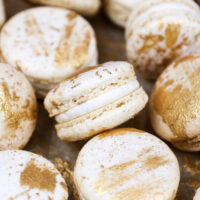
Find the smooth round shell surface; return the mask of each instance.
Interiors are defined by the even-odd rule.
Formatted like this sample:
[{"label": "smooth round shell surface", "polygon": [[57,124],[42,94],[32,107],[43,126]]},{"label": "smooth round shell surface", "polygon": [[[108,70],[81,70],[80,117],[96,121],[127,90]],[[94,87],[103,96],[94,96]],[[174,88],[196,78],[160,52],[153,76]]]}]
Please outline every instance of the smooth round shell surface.
[{"label": "smooth round shell surface", "polygon": [[180,59],[172,64],[161,74],[156,83],[154,89],[152,93],[150,104],[150,112],[152,124],[154,129],[158,135],[167,140],[171,142],[176,146],[181,149],[191,151],[199,151],[200,149],[200,106],[200,57],[196,56],[191,56]]},{"label": "smooth round shell surface", "polygon": [[[138,3],[140,3],[140,0],[104,0],[104,9],[111,20],[116,24],[122,27],[125,27],[129,16],[131,13],[132,9],[134,9],[137,5],[138,7]],[[144,0],[143,1],[144,3]]]},{"label": "smooth round shell surface", "polygon": [[116,130],[108,131],[94,138],[87,143],[80,152],[76,164],[74,172],[74,180],[82,200],[115,200],[128,199],[126,200],[135,199],[140,200],[155,199],[164,200],[169,199],[174,200],[179,183],[180,177],[179,166],[175,156],[165,143],[154,136],[139,130],[131,129],[118,129]]},{"label": "smooth round shell surface", "polygon": [[140,85],[135,76],[134,70],[132,65],[126,62],[108,62],[96,67],[96,68],[80,74],[59,84],[52,90],[48,93],[44,101],[45,108],[46,108],[51,116],[55,116],[57,123],[56,127],[58,135],[61,139],[69,141],[75,141],[85,139],[101,132],[115,127],[123,123],[133,117],[144,108],[148,100],[148,97],[143,89]]},{"label": "smooth round shell surface", "polygon": [[31,2],[46,5],[56,6],[65,8],[73,10],[81,14],[86,16],[90,16],[95,15],[98,11],[100,7],[101,3],[101,1],[99,0],[64,0],[28,0]]},{"label": "smooth round shell surface", "polygon": [[23,151],[17,150],[19,151],[0,151],[0,178],[1,176],[0,185],[0,193],[1,199],[20,199],[39,200],[37,199],[44,200],[68,200],[68,193],[67,186],[64,180],[60,174],[55,168],[53,164],[44,158],[35,154],[29,152]]},{"label": "smooth round shell surface", "polygon": [[8,21],[3,28],[1,34],[1,48],[4,59],[10,64],[20,69],[30,80],[38,93],[46,94],[49,90],[53,88],[55,84],[78,73],[88,67],[97,63],[97,54],[95,34],[91,26],[85,19],[73,12],[62,8],[44,7],[38,7],[20,12]]},{"label": "smooth round shell surface", "polygon": [[165,68],[176,59],[193,54],[199,54],[200,36],[200,12],[198,6],[192,1],[172,1],[168,0],[164,1],[156,0],[152,0],[145,4],[139,4],[133,11],[129,18],[126,28],[126,39],[127,55],[129,59],[140,73],[144,75],[146,78],[155,79],[163,70]]},{"label": "smooth round shell surface", "polygon": [[30,84],[26,78],[23,74],[12,67],[6,64],[1,63],[0,66],[0,150],[15,149],[20,149],[24,147],[29,140],[35,128],[36,121],[37,115],[37,104],[35,95],[33,90]]}]

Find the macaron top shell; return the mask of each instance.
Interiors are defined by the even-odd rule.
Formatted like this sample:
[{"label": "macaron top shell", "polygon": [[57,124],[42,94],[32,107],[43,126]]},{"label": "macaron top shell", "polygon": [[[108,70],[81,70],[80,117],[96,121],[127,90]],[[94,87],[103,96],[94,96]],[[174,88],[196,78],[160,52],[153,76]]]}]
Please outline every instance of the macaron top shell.
[{"label": "macaron top shell", "polygon": [[200,187],[196,192],[196,193],[193,200],[199,200],[200,198]]},{"label": "macaron top shell", "polygon": [[[124,27],[126,26],[126,23],[130,14],[131,14],[132,9],[134,9],[141,1],[139,0],[104,0],[104,7],[107,14],[111,19],[114,22],[118,25]],[[144,0],[142,1],[143,3],[144,1]]]},{"label": "macaron top shell", "polygon": [[44,158],[38,155],[29,152],[23,151],[17,150],[19,151],[0,151],[0,175],[1,179],[0,184],[0,193],[1,199],[7,200],[10,199],[20,200],[24,199],[35,200],[68,200],[68,192],[66,184],[60,173],[56,169],[53,164]]},{"label": "macaron top shell", "polygon": [[78,73],[86,67],[96,64],[97,60],[96,40],[94,32],[91,26],[85,19],[73,12],[62,8],[44,7],[39,7],[26,10],[19,13],[9,20],[2,29],[1,36],[1,48],[3,56],[7,62],[13,66],[17,67],[27,75],[30,80],[47,83],[56,83],[61,81],[66,78]]},{"label": "macaron top shell", "polygon": [[5,21],[5,17],[4,4],[3,0],[0,0],[0,28],[1,26],[4,22]]},{"label": "macaron top shell", "polygon": [[27,143],[35,128],[36,121],[37,115],[37,104],[35,95],[33,90],[30,84],[24,75],[24,74],[18,71],[14,68],[6,64],[1,63],[0,66],[0,126],[0,150],[7,149],[17,149],[22,148]]},{"label": "macaron top shell", "polygon": [[[90,70],[82,73],[63,82],[59,84],[52,90],[48,94],[45,99],[44,104],[46,108],[50,114],[50,116],[54,116],[61,112],[68,110],[85,102],[100,95],[131,82],[136,79],[134,70],[132,65],[126,62],[109,62],[101,65],[97,66]],[[139,83],[137,87],[139,88]]]},{"label": "macaron top shell", "polygon": [[200,89],[199,91],[200,83],[200,56],[188,56],[177,61],[172,64],[161,74],[156,83],[154,89],[152,93],[150,104],[151,110],[151,118],[153,126],[155,130],[159,135],[167,140],[174,142],[183,141],[190,139],[194,139],[195,137],[199,137],[200,111],[199,113],[200,103],[199,101],[200,97]]},{"label": "macaron top shell", "polygon": [[101,3],[101,1],[99,0],[65,0],[32,0],[28,0],[34,3],[40,3],[40,4],[56,6],[62,7],[73,10],[81,14],[86,16],[90,16],[95,15],[98,11],[100,7]]},{"label": "macaron top shell", "polygon": [[200,33],[200,11],[195,2],[189,1],[165,1],[153,0],[146,4],[139,4],[137,10],[134,9],[128,20],[126,28],[127,53],[129,60],[133,63],[137,70],[143,74],[146,77],[150,79],[155,79],[163,70],[165,68],[176,59],[193,54],[199,53]]},{"label": "macaron top shell", "polygon": [[94,138],[87,143],[80,152],[76,164],[74,172],[74,180],[82,200],[108,200],[135,199],[139,200],[156,199],[164,200],[169,199],[174,199],[175,197],[179,182],[180,176],[178,163],[176,158],[167,145],[157,138],[145,132],[133,129],[118,129],[106,132]]}]

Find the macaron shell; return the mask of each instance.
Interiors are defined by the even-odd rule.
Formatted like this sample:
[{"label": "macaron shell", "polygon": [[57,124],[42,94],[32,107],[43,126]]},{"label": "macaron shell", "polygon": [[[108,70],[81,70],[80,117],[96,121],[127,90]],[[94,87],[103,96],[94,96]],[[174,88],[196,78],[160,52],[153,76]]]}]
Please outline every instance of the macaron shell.
[{"label": "macaron shell", "polygon": [[132,118],[144,108],[148,100],[148,97],[142,88],[140,88],[126,96],[96,110],[84,115],[70,121],[61,123],[56,125],[57,133],[60,138],[64,140],[71,141],[75,141],[85,139],[103,131],[113,128],[119,125]]},{"label": "macaron shell", "polygon": [[101,1],[99,0],[83,0],[85,1],[79,0],[44,0],[29,0],[30,2],[42,4],[47,5],[63,7],[69,9],[73,10],[81,14],[86,16],[90,16],[95,15],[98,11],[101,5]]},{"label": "macaron shell", "polygon": [[50,116],[54,116],[69,109],[79,105],[100,95],[119,87],[127,84],[132,81],[136,79],[134,69],[132,65],[126,62],[109,62],[96,66],[95,68],[80,74],[69,79],[59,84],[52,90],[48,94],[45,99],[44,104],[46,108],[50,114]]},{"label": "macaron shell", "polygon": [[4,4],[3,0],[0,0],[0,28],[2,26],[5,21],[5,17]]},{"label": "macaron shell", "polygon": [[[185,147],[193,145],[190,143],[193,142],[194,147],[190,147],[192,148],[196,148],[195,143],[198,146],[199,141],[195,140],[200,137],[199,136],[200,113],[198,112],[199,108],[199,89],[200,57],[196,56],[189,56],[175,62],[166,69],[161,75],[158,79],[153,90],[150,102],[150,107],[151,119],[153,127],[158,134],[163,138],[176,144],[189,142]],[[189,147],[188,150],[191,150]]]},{"label": "macaron shell", "polygon": [[131,21],[127,23],[126,33],[127,47],[127,53],[129,60],[133,63],[137,70],[143,74],[146,77],[150,79],[154,79],[172,62],[176,59],[185,56],[192,54],[199,53],[198,47],[200,42],[200,37],[199,39],[200,31],[200,13],[195,9],[180,3],[160,3],[159,5],[153,6],[143,13],[136,19],[134,14],[130,16],[129,21]]},{"label": "macaron shell", "polygon": [[200,198],[200,187],[196,192],[195,196],[193,200],[199,200]]},{"label": "macaron shell", "polygon": [[106,13],[113,22],[122,27],[125,27],[129,16],[131,13],[132,9],[133,9],[137,6],[140,1],[141,0],[104,0],[104,9]]},{"label": "macaron shell", "polygon": [[117,200],[124,199],[135,199],[139,200],[156,199],[166,200],[167,199],[174,199],[176,194],[180,178],[179,166],[176,158],[169,148],[161,141],[157,138],[147,133],[138,130],[130,129],[118,129],[103,133],[103,134],[95,137],[86,144],[81,151],[76,162],[74,173],[74,180],[82,200],[108,200],[113,199]]},{"label": "macaron shell", "polygon": [[0,174],[1,178],[0,187],[0,195],[2,199],[17,199],[21,200],[23,199],[36,200],[40,199],[43,200],[68,200],[68,192],[66,184],[64,180],[60,174],[55,168],[53,164],[44,158],[38,155],[29,152],[23,151],[17,151],[0,151]]},{"label": "macaron shell", "polygon": [[0,150],[11,149],[20,149],[24,147],[29,140],[35,128],[37,115],[37,104],[35,95],[33,90],[30,84],[24,75],[20,72],[10,66],[6,64],[0,63],[0,102],[1,100],[0,108],[1,106],[0,113]]},{"label": "macaron shell", "polygon": [[18,68],[25,73],[27,77],[37,83],[42,83],[48,88],[48,83],[55,84],[82,71],[89,66],[97,64],[97,55],[96,40],[94,32],[92,28],[88,22],[80,16],[71,11],[62,8],[44,7],[39,7],[37,8],[29,9],[17,14],[6,23],[1,32],[1,48],[4,59],[10,64]]}]

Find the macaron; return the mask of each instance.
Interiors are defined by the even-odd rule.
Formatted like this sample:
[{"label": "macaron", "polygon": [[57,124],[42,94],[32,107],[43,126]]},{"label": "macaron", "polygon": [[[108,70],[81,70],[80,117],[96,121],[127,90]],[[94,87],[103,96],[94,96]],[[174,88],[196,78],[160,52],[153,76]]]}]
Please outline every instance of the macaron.
[{"label": "macaron", "polygon": [[134,200],[174,200],[175,198],[180,179],[180,174],[178,162],[174,154],[164,142],[152,135],[143,131],[134,129],[117,129],[115,130],[109,131],[99,135],[90,140],[81,150],[77,159],[74,171],[74,182],[77,188],[81,200]]},{"label": "macaron", "polygon": [[67,186],[63,178],[51,162],[41,156],[34,154],[30,152],[19,150],[13,151],[15,150],[8,150],[6,151],[0,151],[0,178],[1,176],[0,185],[0,195],[2,200],[26,199],[33,200],[68,200],[68,191]]},{"label": "macaron", "polygon": [[82,15],[87,16],[92,16],[96,14],[97,14],[101,5],[101,0],[66,0],[31,0],[27,0],[33,3],[35,3],[43,5],[56,6],[65,8],[76,11]]},{"label": "macaron", "polygon": [[132,11],[126,25],[126,45],[128,60],[133,63],[137,70],[139,72],[148,79],[156,79],[161,72],[170,64],[177,59],[193,54],[197,54],[200,53],[199,47],[200,45],[200,10],[198,5],[194,1],[182,0],[151,0],[143,2],[142,0]]},{"label": "macaron", "polygon": [[4,4],[3,0],[0,0],[0,28],[2,26],[5,21],[5,15]]},{"label": "macaron", "polygon": [[[131,13],[132,9],[133,9],[142,1],[138,0],[104,0],[104,9],[106,13],[111,20],[113,22],[119,26],[125,28],[128,18]],[[144,3],[144,0],[143,1]]]},{"label": "macaron", "polygon": [[38,7],[26,10],[19,13],[9,20],[4,26],[1,32],[1,46],[2,54],[6,62],[19,69],[27,76],[36,90],[38,97],[43,98],[49,90],[53,88],[58,83],[69,77],[74,75],[97,63],[97,50],[95,33],[89,23],[83,18],[72,11],[60,8],[48,7]]},{"label": "macaron", "polygon": [[155,86],[152,92],[150,103],[150,113],[152,125],[155,131],[159,136],[175,145],[178,149],[189,151],[200,151],[200,88],[200,56],[189,56],[178,60],[166,68],[155,83]]},{"label": "macaron", "polygon": [[193,200],[199,200],[200,198],[200,187],[196,192],[196,193]]},{"label": "macaron", "polygon": [[80,74],[59,84],[52,90],[48,93],[44,101],[44,105],[51,117],[55,116],[57,124],[56,123],[57,134],[61,139],[69,141],[76,141],[88,138],[105,130],[113,128],[123,123],[133,117],[144,108],[146,103],[147,103],[148,97],[136,78],[133,66],[126,62],[109,62],[101,65],[97,66],[90,70]]},{"label": "macaron", "polygon": [[0,150],[17,149],[22,149],[26,145],[30,138],[35,128],[37,116],[37,103],[35,95],[32,87],[29,82],[24,75],[24,74],[18,71],[14,68],[6,64],[0,63]]}]

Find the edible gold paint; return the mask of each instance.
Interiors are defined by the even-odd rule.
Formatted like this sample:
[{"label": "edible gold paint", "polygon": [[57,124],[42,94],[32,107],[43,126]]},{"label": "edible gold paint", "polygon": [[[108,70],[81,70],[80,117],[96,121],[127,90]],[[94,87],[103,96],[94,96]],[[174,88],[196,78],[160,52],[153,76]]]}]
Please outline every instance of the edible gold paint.
[{"label": "edible gold paint", "polygon": [[88,55],[88,50],[90,42],[91,36],[90,37],[90,32],[87,32],[85,36],[84,42],[80,43],[80,45],[76,47],[73,53],[72,66],[75,69],[80,68],[83,63],[88,59],[89,53]]},{"label": "edible gold paint", "polygon": [[44,55],[47,56],[49,55],[49,50],[50,48],[43,35],[43,33],[35,17],[29,14],[25,20],[26,28],[26,32],[29,37],[33,36],[34,34],[34,38],[38,39],[36,44],[32,44],[32,46],[31,46],[33,51],[36,56]]},{"label": "edible gold paint", "polygon": [[105,132],[99,135],[98,136],[99,139],[103,139],[107,137],[109,137],[121,135],[127,135],[133,132],[134,134],[134,132],[139,133],[143,133],[145,132],[137,129],[131,128],[123,128],[121,129],[117,129]]},{"label": "edible gold paint", "polygon": [[165,83],[162,83],[161,77],[152,94],[152,105],[156,112],[161,116],[163,120],[169,127],[173,133],[176,138],[174,141],[178,141],[180,140],[187,139],[186,125],[197,118],[200,114],[200,72],[200,63],[195,61],[195,59],[192,55],[192,57],[186,57],[184,61],[182,58],[182,62],[178,61],[173,66],[175,70],[178,68],[182,70],[177,71],[177,76],[181,76],[181,74],[186,75],[188,79],[187,81],[191,86],[192,89],[185,87],[177,82],[174,88],[167,89],[167,87],[174,83],[174,80],[169,78]]},{"label": "edible gold paint", "polygon": [[176,42],[178,39],[180,33],[181,27],[181,22],[177,23],[172,23],[168,24],[166,29],[165,32],[165,40],[166,46],[167,48],[171,48]]},{"label": "edible gold paint", "polygon": [[54,63],[57,68],[60,69],[66,66],[67,62],[68,63],[70,59],[71,47],[70,49],[69,38],[70,38],[75,25],[75,23],[73,23],[66,26],[66,32],[64,36],[65,37],[62,37],[60,41],[56,50],[55,58]]},{"label": "edible gold paint", "polygon": [[139,55],[141,53],[146,53],[157,45],[158,43],[163,41],[164,39],[165,38],[161,35],[156,35],[151,34],[147,35],[140,35],[140,38],[144,41],[143,45],[138,51]]},{"label": "edible gold paint", "polygon": [[[118,186],[121,186],[130,180],[137,177],[138,176],[142,173],[146,173],[145,172],[154,170],[161,166],[168,164],[170,161],[165,159],[165,158],[158,156],[147,156],[147,158],[145,154],[143,161],[140,161],[134,160],[107,168],[103,169],[99,174],[99,179],[96,183],[95,181],[94,187],[96,192],[99,196],[102,196],[110,191],[114,188]],[[131,173],[128,173],[129,169],[128,171],[129,166],[133,168]],[[134,171],[134,165],[138,165],[137,166]],[[128,192],[124,197],[129,196]],[[126,194],[125,190],[121,192]],[[150,151],[151,150],[148,151],[147,149],[147,155]],[[138,156],[139,159],[142,159],[140,155],[140,157]]]},{"label": "edible gold paint", "polygon": [[20,184],[23,186],[27,186],[31,189],[37,188],[40,190],[46,190],[53,193],[55,189],[56,185],[56,173],[51,171],[51,170],[44,167],[45,168],[39,168],[39,167],[35,165],[35,163],[31,160],[22,172],[20,176]]},{"label": "edible gold paint", "polygon": [[[23,109],[21,106],[19,109],[13,110],[15,103],[17,104],[17,101],[19,101],[19,97],[14,93],[11,95],[9,91],[8,86],[6,82],[2,82],[0,85],[0,108],[2,112],[4,112],[5,117],[4,121],[6,125],[7,128],[12,130],[13,131],[14,131],[19,128],[22,121],[27,120],[32,120],[36,119],[36,105],[31,105],[28,109],[27,107]],[[13,132],[12,134],[6,135],[3,137],[15,137],[15,133]]]}]

